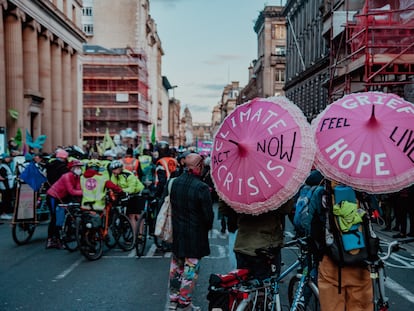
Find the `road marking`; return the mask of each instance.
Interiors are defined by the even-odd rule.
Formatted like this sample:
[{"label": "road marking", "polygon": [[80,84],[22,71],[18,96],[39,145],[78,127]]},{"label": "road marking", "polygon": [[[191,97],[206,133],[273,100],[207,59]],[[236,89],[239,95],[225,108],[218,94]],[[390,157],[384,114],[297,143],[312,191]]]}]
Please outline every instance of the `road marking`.
[{"label": "road marking", "polygon": [[149,250],[146,255],[147,256],[154,256],[156,249],[157,251],[157,246],[154,244],[152,244]]},{"label": "road marking", "polygon": [[409,301],[410,303],[414,303],[414,294],[409,291],[405,288],[390,278],[388,276],[385,283],[386,287],[398,294],[402,297]]},{"label": "road marking", "polygon": [[64,278],[76,268],[84,259],[82,258],[80,258],[67,269],[65,270],[54,278],[52,281],[53,282],[55,282],[59,280]]},{"label": "road marking", "polygon": [[386,262],[385,260],[385,265],[390,267],[406,269],[414,269],[414,263],[413,258],[409,258],[401,255],[399,254],[394,254],[391,254],[390,258],[391,258],[396,262],[401,264],[397,264],[389,261],[391,260],[389,259],[388,258]]},{"label": "road marking", "polygon": [[133,248],[130,252],[127,257],[131,258],[136,256],[136,248]]}]

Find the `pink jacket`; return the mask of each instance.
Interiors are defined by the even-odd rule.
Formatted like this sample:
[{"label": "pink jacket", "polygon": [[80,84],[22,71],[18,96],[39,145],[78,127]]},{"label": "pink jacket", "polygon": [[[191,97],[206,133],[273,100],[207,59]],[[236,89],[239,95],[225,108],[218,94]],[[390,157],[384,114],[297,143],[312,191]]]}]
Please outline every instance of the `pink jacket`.
[{"label": "pink jacket", "polygon": [[70,172],[64,174],[48,189],[47,194],[57,199],[62,201],[69,195],[78,197],[82,197],[82,192],[80,184],[80,177]]}]

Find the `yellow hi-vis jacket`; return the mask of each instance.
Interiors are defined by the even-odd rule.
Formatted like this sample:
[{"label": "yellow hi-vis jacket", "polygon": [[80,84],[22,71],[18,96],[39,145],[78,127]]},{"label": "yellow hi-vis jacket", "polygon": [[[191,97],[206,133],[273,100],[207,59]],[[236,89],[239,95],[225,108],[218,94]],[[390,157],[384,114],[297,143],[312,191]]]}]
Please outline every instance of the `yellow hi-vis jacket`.
[{"label": "yellow hi-vis jacket", "polygon": [[106,193],[105,186],[107,179],[104,175],[97,174],[92,177],[87,178],[82,175],[80,180],[81,184],[82,192],[82,206],[87,208],[90,205],[87,203],[92,203],[93,209],[100,211],[104,210],[105,206],[105,197]]}]

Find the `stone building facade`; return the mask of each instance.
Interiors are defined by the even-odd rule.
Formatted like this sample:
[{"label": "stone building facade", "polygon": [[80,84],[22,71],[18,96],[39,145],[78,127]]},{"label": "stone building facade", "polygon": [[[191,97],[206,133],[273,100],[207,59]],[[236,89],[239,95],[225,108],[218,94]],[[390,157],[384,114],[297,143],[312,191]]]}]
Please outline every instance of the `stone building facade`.
[{"label": "stone building facade", "polygon": [[81,70],[78,56],[82,53],[82,45],[85,41],[85,37],[80,27],[82,0],[38,0],[34,1],[16,0],[0,0],[0,126],[6,129],[8,138],[14,137],[20,127],[24,134],[26,129],[35,138],[41,134],[48,136],[42,150],[50,152],[58,145],[80,144],[82,123],[81,112]]},{"label": "stone building facade", "polygon": [[257,35],[258,53],[257,57],[249,68],[249,79],[248,83],[241,91],[237,101],[238,105],[248,101],[256,97],[267,97],[284,94],[286,58],[286,22],[282,12],[283,6],[267,6],[260,13],[254,25],[254,30]]},{"label": "stone building facade", "polygon": [[292,101],[302,110],[309,120],[315,117],[328,103],[328,92],[326,85],[329,79],[329,55],[328,46],[323,37],[323,20],[321,8],[323,4],[323,0],[307,0],[299,2],[289,0],[284,8],[283,13],[286,18],[287,24],[287,40],[286,57],[288,61],[286,73],[285,95]]}]

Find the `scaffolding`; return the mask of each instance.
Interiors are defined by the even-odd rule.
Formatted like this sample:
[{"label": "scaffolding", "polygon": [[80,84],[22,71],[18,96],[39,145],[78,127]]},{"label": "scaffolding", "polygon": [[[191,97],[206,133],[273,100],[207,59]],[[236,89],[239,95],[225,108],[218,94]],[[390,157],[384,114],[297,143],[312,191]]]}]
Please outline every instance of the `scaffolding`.
[{"label": "scaffolding", "polygon": [[347,15],[341,34],[335,37],[331,29],[330,50],[330,77],[329,94],[331,102],[349,93],[374,90],[394,93],[404,97],[404,86],[414,85],[414,0],[405,1],[405,8],[401,9],[402,0],[399,8],[393,7],[392,1],[382,6],[378,3],[385,1],[370,0],[365,2],[362,8],[354,12],[345,9]]},{"label": "scaffolding", "polygon": [[130,128],[140,134],[139,137],[144,134],[148,136],[148,129],[150,122],[150,103],[148,99],[148,80],[147,63],[145,55],[134,50],[128,48],[114,50],[113,53],[95,53],[85,54],[83,62],[83,139],[87,141],[96,141],[105,135],[106,129],[108,129],[111,136],[118,135],[123,130]]}]

